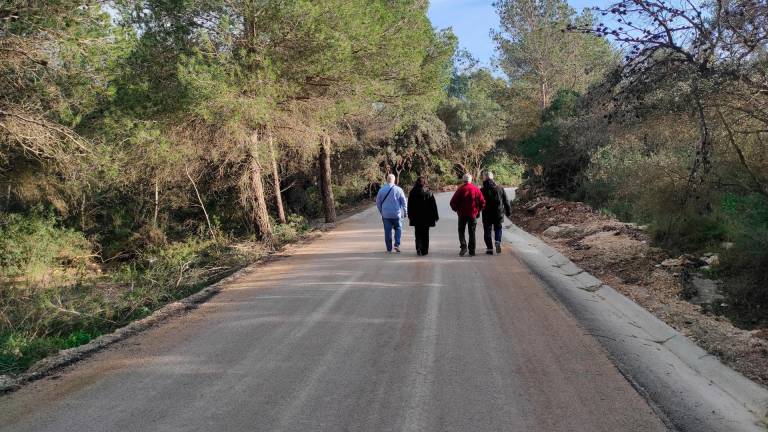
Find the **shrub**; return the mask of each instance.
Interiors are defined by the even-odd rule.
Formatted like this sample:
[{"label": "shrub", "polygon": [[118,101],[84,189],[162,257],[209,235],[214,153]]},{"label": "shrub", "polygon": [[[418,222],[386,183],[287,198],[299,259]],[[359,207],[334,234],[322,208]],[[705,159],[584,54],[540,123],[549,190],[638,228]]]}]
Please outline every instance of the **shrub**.
[{"label": "shrub", "polygon": [[507,152],[499,151],[490,154],[486,161],[486,170],[494,173],[495,181],[499,184],[507,186],[517,186],[521,183],[523,173],[526,167],[512,159],[512,158]]},{"label": "shrub", "polygon": [[300,215],[295,214],[291,214],[287,216],[286,224],[273,224],[274,228],[273,233],[277,244],[286,244],[295,241],[303,234],[307,232],[310,228],[305,218]]},{"label": "shrub", "polygon": [[357,204],[368,197],[368,190],[369,184],[367,180],[361,178],[351,177],[342,185],[333,184],[333,191],[337,208],[341,208],[353,206]]},{"label": "shrub", "polygon": [[455,185],[460,183],[460,178],[453,169],[453,163],[446,159],[438,156],[433,156],[428,177],[430,184],[435,190],[445,186]]},{"label": "shrub", "polygon": [[13,214],[0,214],[0,281],[22,281],[28,284],[44,284],[55,276],[61,277],[64,269],[82,270],[91,255],[91,244],[82,233],[70,229],[59,227],[53,214],[38,211],[29,215]]}]

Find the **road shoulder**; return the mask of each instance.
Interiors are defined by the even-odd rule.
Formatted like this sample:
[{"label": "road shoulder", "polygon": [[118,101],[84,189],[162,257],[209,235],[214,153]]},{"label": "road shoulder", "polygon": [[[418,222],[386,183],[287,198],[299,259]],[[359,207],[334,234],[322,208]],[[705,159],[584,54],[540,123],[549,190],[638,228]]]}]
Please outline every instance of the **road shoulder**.
[{"label": "road shoulder", "polygon": [[549,287],[551,291],[607,350],[619,369],[653,404],[659,408],[675,427],[687,431],[766,431],[764,420],[768,403],[768,390],[749,380],[704,351],[687,338],[647,311],[588,273],[583,271],[567,258],[539,239],[513,224],[505,230],[504,237],[513,247],[519,258]]}]

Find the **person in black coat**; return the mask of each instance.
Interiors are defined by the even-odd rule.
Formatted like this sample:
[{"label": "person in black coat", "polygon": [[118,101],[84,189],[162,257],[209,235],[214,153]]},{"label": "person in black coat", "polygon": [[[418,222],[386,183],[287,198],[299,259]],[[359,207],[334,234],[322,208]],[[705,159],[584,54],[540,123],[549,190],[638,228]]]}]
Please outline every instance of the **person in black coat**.
[{"label": "person in black coat", "polygon": [[417,255],[422,256],[428,254],[429,248],[429,228],[434,227],[439,219],[435,198],[424,177],[419,177],[409,194],[408,199],[409,210],[408,214],[410,226],[414,226]]},{"label": "person in black coat", "polygon": [[484,175],[483,185],[481,191],[487,204],[482,212],[482,218],[484,234],[484,240],[487,247],[486,254],[490,255],[494,254],[491,232],[492,228],[494,232],[495,248],[497,254],[501,254],[502,223],[505,215],[510,218],[511,208],[504,189],[493,181],[493,172],[486,172]]}]

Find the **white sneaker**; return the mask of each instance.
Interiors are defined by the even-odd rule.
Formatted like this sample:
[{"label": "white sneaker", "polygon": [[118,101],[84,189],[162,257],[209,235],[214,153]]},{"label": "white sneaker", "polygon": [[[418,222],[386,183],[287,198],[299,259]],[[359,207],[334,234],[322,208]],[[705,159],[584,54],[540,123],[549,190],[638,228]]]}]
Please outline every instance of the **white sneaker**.
[{"label": "white sneaker", "polygon": [[394,246],[394,252],[399,254],[400,253],[401,253],[399,246]]}]

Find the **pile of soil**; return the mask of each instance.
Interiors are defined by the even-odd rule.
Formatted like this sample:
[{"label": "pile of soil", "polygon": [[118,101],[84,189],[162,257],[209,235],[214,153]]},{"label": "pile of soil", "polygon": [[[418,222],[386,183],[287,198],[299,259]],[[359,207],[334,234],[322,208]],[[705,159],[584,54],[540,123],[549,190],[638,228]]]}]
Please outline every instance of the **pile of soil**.
[{"label": "pile of soil", "polygon": [[572,202],[541,196],[533,201],[513,204],[512,221],[525,230],[540,237],[544,241],[568,257],[579,266],[637,303],[739,372],[764,386],[768,386],[768,329],[746,330],[738,328],[726,318],[713,312],[716,308],[692,303],[686,300],[691,298],[689,281],[697,270],[691,268],[661,265],[671,257],[663,250],[653,246],[644,226],[622,222],[597,212],[584,203]]}]

